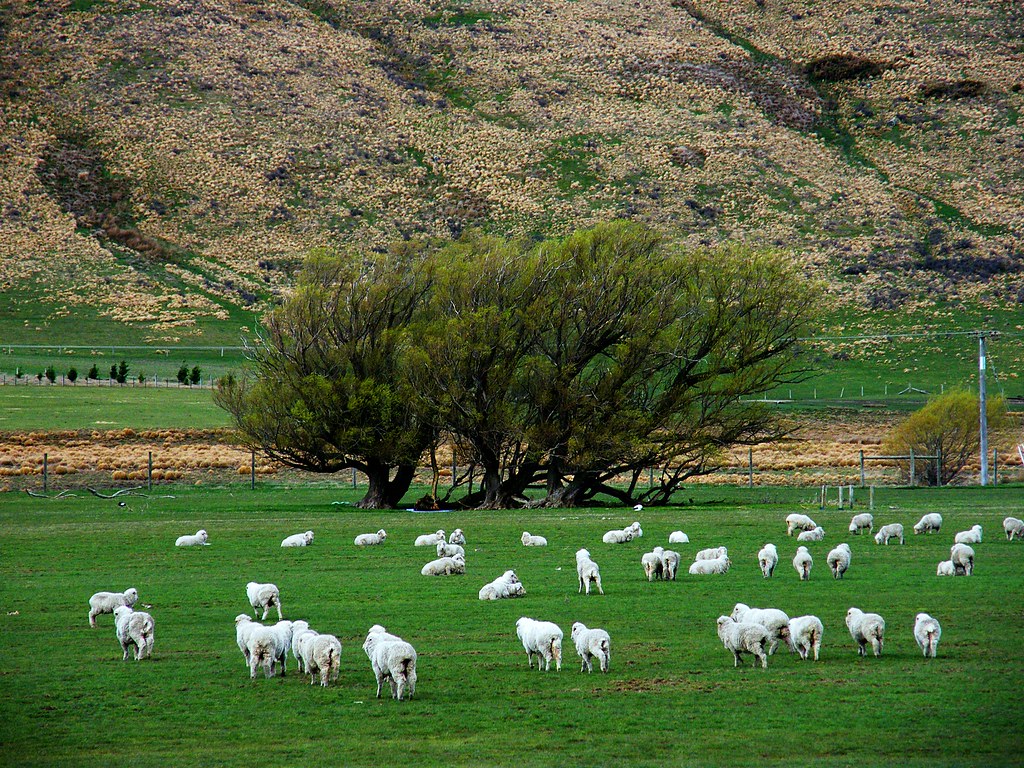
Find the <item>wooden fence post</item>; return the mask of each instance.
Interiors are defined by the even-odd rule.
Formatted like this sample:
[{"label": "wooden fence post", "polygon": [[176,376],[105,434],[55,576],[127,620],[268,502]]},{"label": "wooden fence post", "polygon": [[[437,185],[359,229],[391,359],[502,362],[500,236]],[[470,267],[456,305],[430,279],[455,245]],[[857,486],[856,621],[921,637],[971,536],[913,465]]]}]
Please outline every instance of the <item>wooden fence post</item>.
[{"label": "wooden fence post", "polygon": [[48,454],[44,452],[43,463],[43,492],[46,493],[48,489]]},{"label": "wooden fence post", "polygon": [[865,466],[864,451],[860,449],[860,486],[863,488],[865,485]]},{"label": "wooden fence post", "polygon": [[915,458],[913,449],[911,448],[909,452],[910,468],[910,472],[909,483],[910,487],[914,487],[916,482],[915,467]]},{"label": "wooden fence post", "polygon": [[148,461],[147,482],[148,490],[152,491],[153,458],[152,451],[148,451]]},{"label": "wooden fence post", "polygon": [[869,486],[869,510],[874,511],[874,485]]},{"label": "wooden fence post", "polygon": [[752,448],[748,446],[748,487],[753,488],[753,471],[752,452]]},{"label": "wooden fence post", "polygon": [[256,459],[255,461],[255,450],[254,447],[251,451],[250,480],[250,484],[251,490],[255,490]]}]

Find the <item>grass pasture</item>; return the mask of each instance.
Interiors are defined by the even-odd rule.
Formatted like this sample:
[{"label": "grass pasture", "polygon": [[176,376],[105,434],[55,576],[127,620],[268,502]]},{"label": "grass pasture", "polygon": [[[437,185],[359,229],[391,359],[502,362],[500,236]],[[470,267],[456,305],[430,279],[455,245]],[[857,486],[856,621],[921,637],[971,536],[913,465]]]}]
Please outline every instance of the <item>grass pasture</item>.
[{"label": "grass pasture", "polygon": [[[10,766],[79,765],[443,765],[1004,765],[1020,764],[1022,598],[1024,542],[1006,542],[1000,521],[1021,509],[1022,489],[882,490],[876,496],[876,522],[912,525],[924,511],[942,511],[946,524],[938,536],[908,536],[906,546],[877,547],[870,538],[846,535],[850,511],[818,510],[809,489],[699,489],[688,506],[641,511],[602,509],[451,513],[365,512],[331,502],[353,500],[350,490],[267,486],[252,492],[174,487],[171,498],[122,497],[127,506],[90,496],[51,501],[0,493],[0,683],[5,697],[0,725],[0,764]],[[234,639],[233,617],[248,608],[243,585],[249,580],[274,581],[281,589],[285,615],[338,635],[344,645],[340,679],[328,689],[310,686],[296,674],[251,682]],[[821,659],[817,664],[780,650],[767,669],[736,668],[715,634],[715,618],[738,602],[818,615],[826,625]],[[373,674],[360,647],[367,628],[376,621],[412,642],[419,652],[417,696],[408,702],[375,699]],[[157,622],[154,660],[122,662],[109,614],[88,628],[88,595],[135,586]],[[735,565],[725,576],[680,576],[676,583],[646,583],[639,558],[679,527],[693,543],[675,546],[687,565],[698,548],[728,545]],[[528,670],[513,625],[522,614],[555,621],[565,630],[563,669],[545,674]],[[466,530],[468,573],[463,577],[427,578],[417,572],[434,552],[411,546],[415,535],[440,528]],[[797,545],[785,536],[784,515],[802,509],[826,527],[827,541],[808,545],[816,560],[811,582],[799,583],[789,561]],[[613,649],[610,674],[582,675],[568,632],[575,620],[610,631]],[[973,578],[941,579],[934,575],[956,532],[978,522],[986,529]],[[888,624],[883,658],[859,658],[842,620],[851,604],[883,614]],[[601,567],[606,595],[577,596],[573,553],[586,545]],[[938,659],[923,660],[911,636],[914,615],[923,609],[944,625]],[[524,599],[482,604],[478,588],[512,566],[528,590]],[[829,549],[844,539],[853,547],[853,565],[844,581],[832,581],[824,559]],[[601,544],[601,533],[636,519],[642,521],[645,537],[623,545]],[[778,544],[781,562],[773,580],[762,579],[754,555],[766,539]],[[173,539],[202,527],[210,531],[210,547],[175,549]],[[307,549],[280,549],[283,536],[311,527],[317,540]],[[382,547],[357,549],[351,538],[383,526],[390,535]],[[524,529],[548,537],[548,548],[522,548],[518,538]]]}]

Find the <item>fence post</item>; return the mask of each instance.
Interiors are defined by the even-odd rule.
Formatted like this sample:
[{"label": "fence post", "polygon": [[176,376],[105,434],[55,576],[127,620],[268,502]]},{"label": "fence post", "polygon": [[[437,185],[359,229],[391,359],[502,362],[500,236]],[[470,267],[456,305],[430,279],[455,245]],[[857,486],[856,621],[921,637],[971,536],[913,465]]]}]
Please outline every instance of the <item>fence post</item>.
[{"label": "fence post", "polygon": [[48,489],[48,454],[44,452],[43,463],[43,492],[46,493]]},{"label": "fence post", "polygon": [[820,490],[819,509],[824,509],[826,500],[826,491],[827,485],[822,485]]},{"label": "fence post", "polygon": [[251,490],[255,490],[255,450],[253,447],[251,450],[250,481]]},{"label": "fence post", "polygon": [[840,484],[837,488],[838,492],[838,509],[841,510],[844,508],[844,486]]},{"label": "fence post", "polygon": [[998,449],[993,449],[993,486],[998,486]]},{"label": "fence post", "polygon": [[649,489],[653,489],[653,481],[654,469],[652,465],[650,468],[649,466]]},{"label": "fence post", "polygon": [[147,482],[148,490],[152,492],[152,484],[153,462],[153,456],[152,451],[148,451],[148,463]]},{"label": "fence post", "polygon": [[453,444],[452,451],[452,477],[451,484],[454,489],[456,483],[457,469],[457,464],[455,451]]},{"label": "fence post", "polygon": [[748,487],[753,487],[753,473],[752,452],[752,448],[748,447]]},{"label": "fence post", "polygon": [[936,449],[935,459],[936,463],[936,487],[942,487],[942,460],[941,446]]},{"label": "fence post", "polygon": [[916,482],[915,471],[915,458],[913,449],[911,448],[909,453],[910,465],[910,487],[914,487]]},{"label": "fence post", "polygon": [[869,487],[869,510],[874,511],[874,484]]},{"label": "fence post", "polygon": [[357,471],[354,466],[352,469],[352,488],[355,489],[357,488]]},{"label": "fence post", "polygon": [[860,449],[860,486],[863,488],[865,485],[865,466],[864,451]]},{"label": "fence post", "polygon": [[848,495],[849,507],[852,511],[854,508],[854,488],[853,484],[850,484],[848,490]]}]

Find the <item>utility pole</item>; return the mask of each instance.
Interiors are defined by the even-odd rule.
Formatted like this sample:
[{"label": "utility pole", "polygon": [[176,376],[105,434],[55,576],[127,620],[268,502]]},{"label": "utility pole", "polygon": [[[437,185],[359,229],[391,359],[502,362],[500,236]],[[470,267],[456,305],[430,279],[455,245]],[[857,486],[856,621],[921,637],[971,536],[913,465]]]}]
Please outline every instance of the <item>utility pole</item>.
[{"label": "utility pole", "polygon": [[994,333],[979,332],[979,398],[980,440],[980,466],[981,470],[980,479],[981,486],[988,486],[988,439],[986,397],[986,339],[988,335],[997,335]]}]

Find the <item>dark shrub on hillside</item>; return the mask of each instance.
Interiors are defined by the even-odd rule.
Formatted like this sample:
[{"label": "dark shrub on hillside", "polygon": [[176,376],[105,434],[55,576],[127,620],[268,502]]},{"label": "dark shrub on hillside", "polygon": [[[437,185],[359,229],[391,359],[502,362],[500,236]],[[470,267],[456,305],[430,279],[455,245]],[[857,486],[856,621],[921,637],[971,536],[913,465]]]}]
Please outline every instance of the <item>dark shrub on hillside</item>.
[{"label": "dark shrub on hillside", "polygon": [[96,380],[99,378],[99,373],[97,365],[93,364],[87,373],[87,379]]},{"label": "dark shrub on hillside", "polygon": [[874,77],[881,75],[890,65],[852,54],[837,54],[812,60],[805,65],[804,72],[812,81],[823,82],[837,82],[847,80]]},{"label": "dark shrub on hillside", "polygon": [[921,98],[948,98],[952,99],[971,98],[983,94],[987,86],[981,81],[966,79],[951,81],[936,80],[923,83],[919,91]]},{"label": "dark shrub on hillside", "polygon": [[76,367],[71,367],[67,372],[66,377],[71,383],[75,383],[78,377],[78,373]]}]

